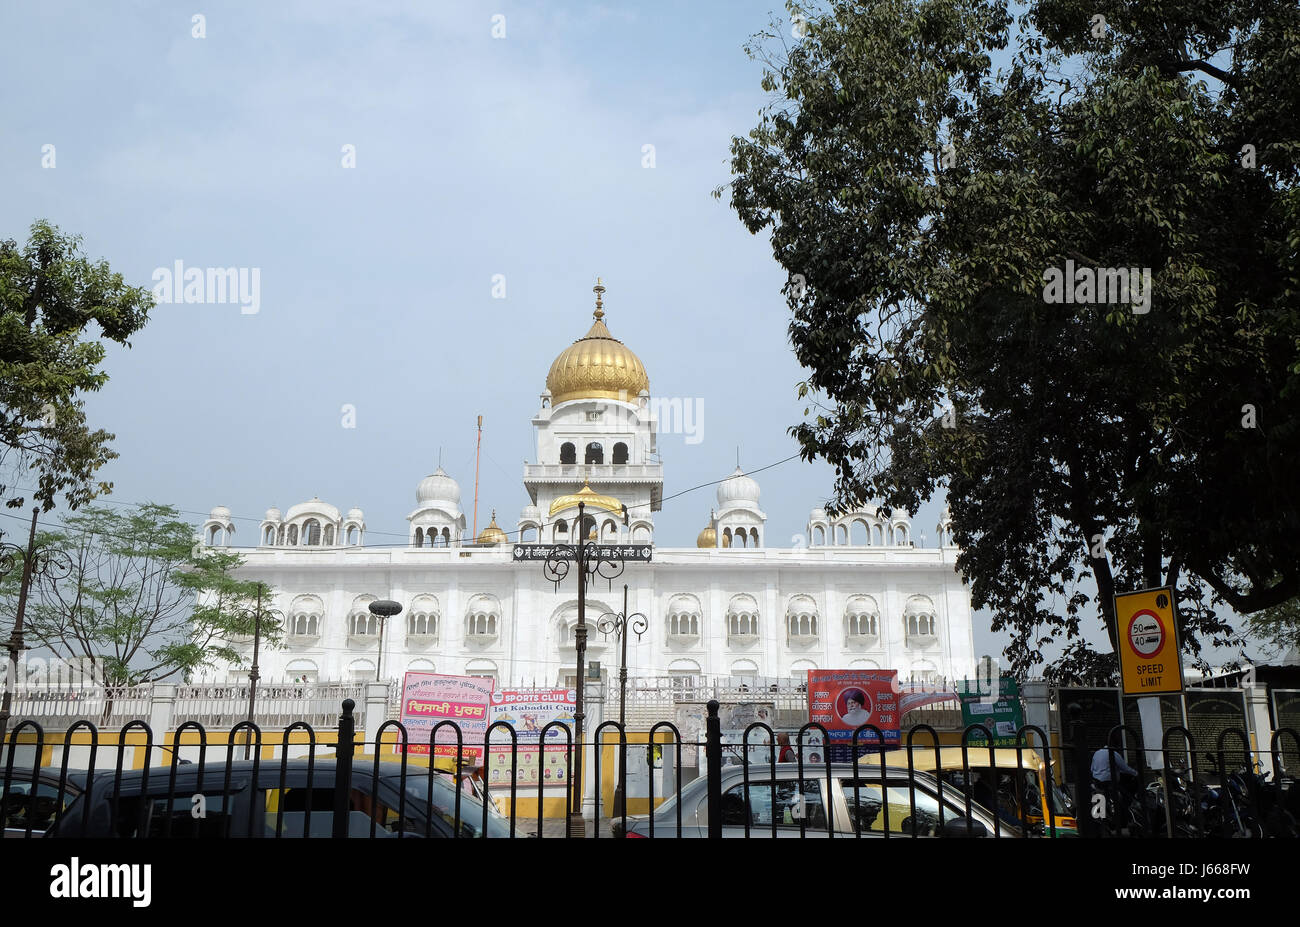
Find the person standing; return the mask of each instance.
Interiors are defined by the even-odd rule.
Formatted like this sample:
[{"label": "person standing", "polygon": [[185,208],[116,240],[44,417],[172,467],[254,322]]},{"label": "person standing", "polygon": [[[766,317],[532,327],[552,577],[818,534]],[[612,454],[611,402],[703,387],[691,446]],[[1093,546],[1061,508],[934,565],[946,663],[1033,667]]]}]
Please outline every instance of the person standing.
[{"label": "person standing", "polygon": [[793,762],[796,758],[795,752],[790,743],[789,735],[786,733],[781,733],[777,735],[777,743],[780,748],[778,762]]}]

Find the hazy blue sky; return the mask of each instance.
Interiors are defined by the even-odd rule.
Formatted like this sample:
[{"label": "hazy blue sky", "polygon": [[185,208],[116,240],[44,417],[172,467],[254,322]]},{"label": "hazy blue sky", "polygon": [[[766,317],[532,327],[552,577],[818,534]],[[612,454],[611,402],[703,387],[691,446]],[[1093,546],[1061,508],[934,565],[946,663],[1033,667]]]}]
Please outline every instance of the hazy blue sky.
[{"label": "hazy blue sky", "polygon": [[[525,503],[521,463],[536,458],[531,422],[551,359],[589,327],[595,277],[604,277],[608,326],[646,363],[654,395],[702,403],[702,441],[661,435],[667,494],[726,476],[736,463],[755,470],[797,451],[786,429],[801,419],[780,271],[764,238],[752,237],[712,189],[729,181],[728,141],[752,128],[765,98],[742,44],[783,10],[773,0],[637,4],[380,2],[0,3],[0,108],[4,118],[0,236],[22,239],[38,216],[85,237],[85,249],[137,284],[151,286],[156,267],[258,267],[261,306],[161,304],[129,350],[109,351],[110,384],[87,403],[91,423],[116,433],[119,458],[103,470],[119,502],[166,501],[200,517],[218,503],[240,516],[236,542],[254,545],[262,513],[313,497],[365,511],[369,543],[403,543],[416,485],[438,462],[461,482],[471,521],[476,415],[484,415],[480,525],[494,506],[508,531]],[[833,486],[830,467],[795,460],[758,475],[771,545],[786,547]],[[656,518],[661,545],[692,545],[714,501],[711,487],[668,502]],[[919,512],[913,535],[933,544],[939,503]],[[986,624],[976,628],[977,653],[1001,650]],[[506,299],[492,298],[496,274],[505,275]],[[203,14],[206,37],[193,38],[193,13]],[[355,168],[342,167],[344,145],[355,145]],[[355,407],[356,428],[343,428],[345,403]],[[492,37],[496,14],[505,16],[505,38]],[[55,168],[42,167],[45,145],[54,145]],[[654,145],[654,168],[644,167],[644,145]]]}]

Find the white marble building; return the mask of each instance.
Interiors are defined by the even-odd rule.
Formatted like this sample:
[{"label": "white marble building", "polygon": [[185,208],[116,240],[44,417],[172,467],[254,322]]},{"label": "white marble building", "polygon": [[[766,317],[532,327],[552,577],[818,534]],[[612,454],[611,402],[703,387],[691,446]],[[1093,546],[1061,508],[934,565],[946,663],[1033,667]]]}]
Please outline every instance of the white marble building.
[{"label": "white marble building", "polygon": [[[575,673],[576,575],[556,586],[545,578],[541,562],[513,562],[514,544],[571,541],[580,533],[606,542],[654,544],[650,563],[629,563],[613,587],[597,578],[588,592],[589,661],[600,661],[606,680],[617,673],[618,647],[593,629],[602,612],[622,609],[622,583],[629,583],[629,610],[648,616],[649,632],[629,645],[630,676],[798,677],[811,668],[895,668],[902,678],[962,677],[975,671],[970,598],[958,575],[946,523],[936,527],[936,547],[918,546],[909,517],[879,518],[873,508],[830,519],[822,509],[812,510],[803,546],[768,547],[758,483],[739,469],[717,486],[715,510],[699,514],[706,527],[690,547],[656,537],[654,515],[662,505],[663,468],[656,451],[657,422],[645,367],[605,326],[599,285],[595,321],[586,335],[564,350],[551,366],[533,423],[539,462],[526,464],[522,480],[529,500],[509,535],[493,518],[477,538],[467,537],[459,483],[440,468],[417,484],[407,547],[366,547],[364,513],[313,499],[281,511],[269,509],[239,575],[272,585],[287,623],[284,647],[260,653],[262,678],[305,677],[324,681],[398,678],[407,670],[490,676],[500,685],[571,685]],[[216,507],[203,527],[203,544],[231,548],[235,529],[228,509]],[[366,607],[374,598],[394,598],[404,609],[382,629]],[[576,526],[577,502],[586,500],[586,525]]]}]

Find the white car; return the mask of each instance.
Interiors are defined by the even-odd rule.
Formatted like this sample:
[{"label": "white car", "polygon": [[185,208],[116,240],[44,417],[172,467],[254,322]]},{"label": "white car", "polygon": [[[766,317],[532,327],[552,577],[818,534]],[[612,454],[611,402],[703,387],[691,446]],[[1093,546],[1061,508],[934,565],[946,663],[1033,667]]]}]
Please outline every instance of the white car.
[{"label": "white car", "polygon": [[[855,777],[851,763],[811,767],[805,764],[801,780],[797,763],[778,763],[774,780],[771,765],[749,766],[749,782],[745,782],[745,766],[723,767],[721,779],[722,832],[724,837],[779,838],[820,837],[871,837],[992,836],[997,823],[991,812],[972,801],[968,814],[964,794],[950,786],[944,787],[942,804],[939,799],[939,782],[931,775],[888,766],[882,781],[880,766],[862,762]],[[626,834],[618,817],[611,824],[615,837],[708,837],[709,816],[707,775],[685,784],[678,795],[667,800],[651,815],[628,816]],[[1004,825],[999,829],[1003,837],[1020,837],[1020,832]]]}]

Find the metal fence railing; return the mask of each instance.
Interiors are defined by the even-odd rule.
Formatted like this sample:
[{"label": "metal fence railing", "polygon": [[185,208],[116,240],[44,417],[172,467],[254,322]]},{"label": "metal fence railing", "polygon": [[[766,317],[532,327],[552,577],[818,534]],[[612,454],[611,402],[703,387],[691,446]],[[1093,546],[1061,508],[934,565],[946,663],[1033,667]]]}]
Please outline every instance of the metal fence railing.
[{"label": "metal fence railing", "polygon": [[[409,739],[403,724],[387,720],[368,738],[358,736],[354,701],[348,697],[337,717],[337,735],[325,735],[300,718],[275,732],[241,720],[228,732],[212,732],[195,719],[157,735],[140,719],[111,731],[84,720],[55,735],[30,718],[13,725],[5,753],[0,810],[8,836],[227,837],[674,837],[985,838],[1296,837],[1300,794],[1285,766],[1283,745],[1300,743],[1296,730],[1279,729],[1265,748],[1277,777],[1259,773],[1259,756],[1244,731],[1223,730],[1214,743],[1199,743],[1185,728],[1168,728],[1160,745],[1144,745],[1137,730],[1118,724],[1109,733],[1111,748],[1092,749],[1080,723],[1058,744],[1037,727],[1021,727],[1010,746],[995,746],[994,731],[972,724],[951,744],[927,724],[891,732],[864,725],[842,740],[815,723],[784,733],[759,720],[745,726],[740,742],[724,743],[719,701],[709,701],[702,736],[685,738],[672,720],[658,722],[645,732],[624,731],[616,721],[601,722],[576,749],[568,725],[551,721],[530,747],[507,722],[494,722],[475,742],[452,721],[439,722],[421,742]],[[212,701],[238,700],[238,693],[205,693]],[[808,741],[826,745],[823,753],[809,754]]]}]

